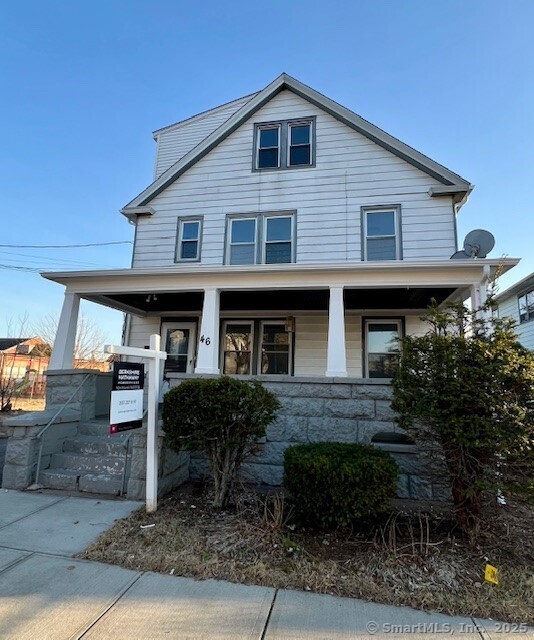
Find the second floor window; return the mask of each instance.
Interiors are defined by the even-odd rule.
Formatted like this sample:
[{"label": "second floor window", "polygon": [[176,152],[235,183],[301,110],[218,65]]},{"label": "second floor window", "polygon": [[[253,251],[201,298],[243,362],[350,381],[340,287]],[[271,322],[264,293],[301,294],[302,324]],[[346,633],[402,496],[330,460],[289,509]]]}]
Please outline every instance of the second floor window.
[{"label": "second floor window", "polygon": [[294,214],[259,214],[252,217],[228,217],[226,260],[226,264],[241,265],[261,263],[268,264],[291,263],[294,258]]},{"label": "second floor window", "polygon": [[276,168],[280,166],[280,124],[274,126],[258,127],[258,136],[257,169],[272,168]]},{"label": "second floor window", "polygon": [[534,289],[524,294],[518,298],[519,310],[519,322],[522,323],[526,322],[530,320],[534,320]]},{"label": "second floor window", "polygon": [[178,221],[178,237],[176,255],[176,262],[189,261],[198,261],[200,258],[200,246],[202,221],[200,218],[194,219],[189,219],[185,218]]},{"label": "second floor window", "polygon": [[363,259],[369,261],[396,260],[400,260],[399,215],[398,208],[394,208],[367,209],[363,211],[362,219],[363,247]]}]

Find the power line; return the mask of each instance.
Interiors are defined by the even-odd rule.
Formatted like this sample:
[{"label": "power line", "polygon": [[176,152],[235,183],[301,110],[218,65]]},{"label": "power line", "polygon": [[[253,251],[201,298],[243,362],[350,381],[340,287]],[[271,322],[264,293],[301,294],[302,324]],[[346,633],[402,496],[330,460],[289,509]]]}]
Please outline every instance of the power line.
[{"label": "power line", "polygon": [[75,244],[51,245],[32,245],[10,244],[0,244],[0,247],[5,248],[26,248],[45,249],[68,248],[73,248],[94,247],[115,245],[130,244],[134,243],[131,241],[116,241],[112,242],[97,243]]},{"label": "power line", "polygon": [[[63,263],[69,265],[94,266],[102,268],[104,267],[113,268],[118,268],[113,266],[105,264],[90,262],[85,261],[85,262],[67,259],[58,258],[56,257],[40,256],[32,254],[28,254],[8,251],[4,251],[0,250],[0,255],[18,256],[24,258],[24,262],[33,262],[46,261],[54,263]],[[15,262],[21,262],[21,260],[17,258],[8,258]]]}]

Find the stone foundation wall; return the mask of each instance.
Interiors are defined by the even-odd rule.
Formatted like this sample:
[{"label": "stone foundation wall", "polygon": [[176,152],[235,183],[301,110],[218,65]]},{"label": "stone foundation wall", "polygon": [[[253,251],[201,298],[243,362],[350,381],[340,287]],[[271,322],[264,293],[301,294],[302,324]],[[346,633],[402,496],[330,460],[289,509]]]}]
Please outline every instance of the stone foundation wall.
[{"label": "stone foundation wall", "polygon": [[[189,453],[183,452],[177,453],[165,446],[164,437],[164,432],[160,430],[158,434],[158,495],[164,495],[187,480],[189,476]],[[127,498],[134,500],[144,500],[146,496],[146,463],[147,431],[145,426],[133,433],[130,445],[130,470],[127,487]]]},{"label": "stone foundation wall", "polygon": [[[391,408],[392,389],[390,384],[379,380],[339,378],[311,378],[282,376],[274,381],[272,376],[254,376],[277,396],[282,406],[275,422],[269,426],[259,455],[251,459],[243,465],[241,476],[243,481],[276,486],[283,484],[283,455],[286,448],[299,443],[328,441],[369,444],[377,432],[402,433],[395,421],[395,415]],[[425,472],[422,458],[414,445],[397,445],[379,444],[381,448],[391,453],[398,465],[400,472],[397,497],[405,499],[444,499],[443,488],[430,480]],[[208,461],[200,454],[191,454],[189,472],[192,480],[201,480],[209,475]],[[170,375],[171,387],[177,385],[186,376]]]}]

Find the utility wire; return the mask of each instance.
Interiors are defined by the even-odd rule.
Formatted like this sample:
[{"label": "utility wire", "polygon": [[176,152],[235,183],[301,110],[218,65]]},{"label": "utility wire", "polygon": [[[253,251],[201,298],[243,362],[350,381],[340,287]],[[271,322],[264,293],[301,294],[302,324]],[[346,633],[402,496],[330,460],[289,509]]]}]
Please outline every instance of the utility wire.
[{"label": "utility wire", "polygon": [[31,245],[9,244],[0,244],[0,247],[5,248],[32,248],[38,249],[73,248],[94,247],[115,245],[128,244],[133,244],[133,241],[116,241],[114,242],[95,243],[79,244],[48,245]]}]

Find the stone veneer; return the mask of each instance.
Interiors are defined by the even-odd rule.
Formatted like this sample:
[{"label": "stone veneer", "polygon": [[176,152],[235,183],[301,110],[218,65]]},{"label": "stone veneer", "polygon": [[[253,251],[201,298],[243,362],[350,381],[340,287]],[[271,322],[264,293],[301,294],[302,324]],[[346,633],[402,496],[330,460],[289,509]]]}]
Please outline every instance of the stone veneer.
[{"label": "stone veneer", "polygon": [[[248,378],[258,380],[278,397],[281,407],[275,422],[269,426],[259,454],[244,464],[242,468],[242,480],[251,482],[276,486],[281,485],[283,477],[283,455],[286,448],[299,443],[331,441],[349,443],[371,443],[373,436],[380,432],[403,433],[395,421],[395,414],[391,409],[392,388],[390,384],[381,380],[346,378],[323,378],[280,376],[256,376]],[[405,499],[444,499],[443,488],[434,484],[425,476],[421,457],[414,445],[379,444],[380,448],[390,452],[399,466],[398,497]],[[207,460],[200,454],[191,454],[190,477],[194,480],[204,479],[209,472]],[[192,377],[178,374],[169,374],[171,387],[179,384],[182,379]]]}]

